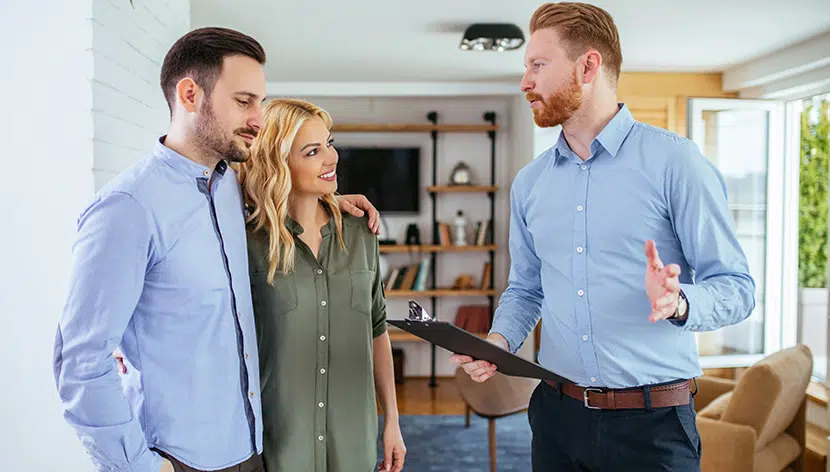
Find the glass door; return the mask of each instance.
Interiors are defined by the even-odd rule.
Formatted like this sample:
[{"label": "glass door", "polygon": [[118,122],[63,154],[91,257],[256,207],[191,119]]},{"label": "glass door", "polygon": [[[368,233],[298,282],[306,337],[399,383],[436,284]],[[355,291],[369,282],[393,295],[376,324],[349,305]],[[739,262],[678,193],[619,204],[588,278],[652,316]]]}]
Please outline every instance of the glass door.
[{"label": "glass door", "polygon": [[747,257],[751,274],[756,282],[756,308],[749,318],[738,324],[710,332],[696,333],[702,368],[748,365],[794,341],[796,336],[796,326],[781,314],[795,311],[797,274],[785,268],[784,257],[797,258],[797,215],[787,215],[784,208],[797,203],[797,173],[784,166],[784,107],[782,102],[763,100],[694,98],[688,101],[688,136],[719,169],[727,183],[728,203],[734,220],[737,237]]}]

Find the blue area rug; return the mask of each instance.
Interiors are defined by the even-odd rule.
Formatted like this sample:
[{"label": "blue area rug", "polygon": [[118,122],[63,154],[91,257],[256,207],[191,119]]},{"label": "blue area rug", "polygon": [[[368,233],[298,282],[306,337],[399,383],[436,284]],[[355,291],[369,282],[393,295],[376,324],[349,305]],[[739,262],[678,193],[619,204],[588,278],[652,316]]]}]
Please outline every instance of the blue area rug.
[{"label": "blue area rug", "polygon": [[[488,423],[486,419],[471,415],[471,428],[465,428],[464,416],[434,415],[405,415],[400,417],[402,433],[407,449],[407,453],[404,468],[404,472],[445,472],[476,471],[489,472]],[[497,470],[508,472],[529,472],[531,468],[531,433],[526,413],[518,414],[496,420],[497,450]],[[383,421],[381,416],[379,433],[382,433]],[[380,438],[378,450],[382,455]]]}]

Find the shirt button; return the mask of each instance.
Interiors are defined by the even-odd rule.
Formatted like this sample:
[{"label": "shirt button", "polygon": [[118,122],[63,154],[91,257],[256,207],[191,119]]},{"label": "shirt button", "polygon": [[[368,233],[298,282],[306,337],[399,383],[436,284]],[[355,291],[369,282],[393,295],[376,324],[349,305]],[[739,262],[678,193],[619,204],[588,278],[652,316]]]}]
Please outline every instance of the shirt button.
[{"label": "shirt button", "polygon": [[209,174],[209,170],[205,170],[203,174],[204,176],[208,176]]},{"label": "shirt button", "polygon": [[320,374],[325,374],[326,370],[323,368],[320,369]]},{"label": "shirt button", "polygon": [[318,275],[322,274],[322,270],[321,269],[317,269],[317,273]]},{"label": "shirt button", "polygon": [[324,407],[324,403],[323,402],[319,402],[318,405],[319,408],[323,408]]},{"label": "shirt button", "polygon": [[248,359],[249,357],[248,353],[245,353],[245,359]]},{"label": "shirt button", "polygon": [[326,340],[326,336],[325,335],[321,335],[320,338],[321,341],[325,341]]},{"label": "shirt button", "polygon": [[254,397],[254,393],[252,390],[250,393],[250,397],[252,398]]},{"label": "shirt button", "polygon": [[582,247],[578,247],[577,250],[577,252],[581,254],[583,252],[583,248]]},{"label": "shirt button", "polygon": [[581,167],[582,170],[586,170],[588,167],[587,165],[583,164]]},{"label": "shirt button", "polygon": [[591,382],[596,382],[596,378],[594,377],[592,377],[590,378]]},{"label": "shirt button", "polygon": [[321,435],[320,435],[317,437],[318,441],[323,441],[324,439],[325,438]]},{"label": "shirt button", "polygon": [[577,211],[581,212],[582,210],[583,212],[584,207],[582,205],[578,205],[580,206],[577,206]]},{"label": "shirt button", "polygon": [[583,341],[586,341],[590,338],[586,335],[583,335],[582,337]]},{"label": "shirt button", "polygon": [[580,297],[584,295],[584,291],[580,289],[581,290],[577,290],[579,291],[577,292]]},{"label": "shirt button", "polygon": [[325,307],[327,303],[324,299],[322,302],[321,300],[321,306]]}]

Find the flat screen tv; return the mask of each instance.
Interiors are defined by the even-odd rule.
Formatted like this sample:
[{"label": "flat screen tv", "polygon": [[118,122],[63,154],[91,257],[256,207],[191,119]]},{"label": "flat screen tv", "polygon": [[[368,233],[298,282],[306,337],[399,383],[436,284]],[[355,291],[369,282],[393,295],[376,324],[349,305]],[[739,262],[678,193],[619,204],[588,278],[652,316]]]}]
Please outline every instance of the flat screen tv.
[{"label": "flat screen tv", "polygon": [[391,213],[418,213],[420,209],[420,148],[408,147],[337,147],[339,158],[337,173],[338,174],[338,194],[364,194],[380,212]]}]

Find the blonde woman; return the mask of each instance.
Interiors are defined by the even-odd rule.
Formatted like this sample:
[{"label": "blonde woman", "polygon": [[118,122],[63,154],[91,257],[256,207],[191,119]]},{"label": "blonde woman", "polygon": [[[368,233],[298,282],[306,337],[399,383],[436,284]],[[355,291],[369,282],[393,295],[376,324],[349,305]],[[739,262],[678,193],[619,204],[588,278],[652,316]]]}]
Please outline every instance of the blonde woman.
[{"label": "blonde woman", "polygon": [[252,148],[251,159],[240,165],[239,176],[249,214],[248,248],[261,373],[265,465],[268,472],[353,472],[374,470],[377,460],[378,399],[384,414],[382,470],[401,471],[404,462],[405,448],[398,422],[391,347],[386,328],[386,306],[378,265],[378,241],[363,218],[340,214],[335,198],[338,155],[333,145],[330,114],[316,106],[301,100],[277,99],[264,106],[264,123]]}]

